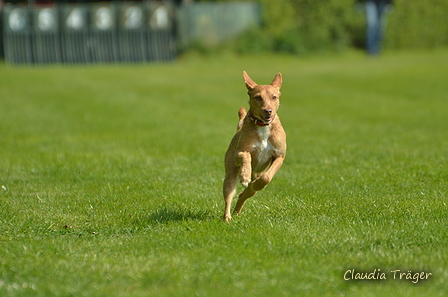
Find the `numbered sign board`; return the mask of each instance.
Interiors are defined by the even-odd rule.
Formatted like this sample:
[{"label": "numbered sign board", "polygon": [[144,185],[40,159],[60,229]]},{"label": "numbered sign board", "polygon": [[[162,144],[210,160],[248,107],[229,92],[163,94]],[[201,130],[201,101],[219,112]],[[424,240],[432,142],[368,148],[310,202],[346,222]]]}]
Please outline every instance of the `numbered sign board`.
[{"label": "numbered sign board", "polygon": [[63,23],[66,29],[68,30],[79,31],[84,29],[87,28],[88,21],[87,14],[87,10],[85,7],[77,6],[67,6],[63,14],[64,18],[63,19]]},{"label": "numbered sign board", "polygon": [[89,34],[90,48],[93,62],[106,63],[119,61],[118,42],[116,27],[116,6],[109,4],[91,6],[90,12],[92,25],[90,35]]},{"label": "numbered sign board", "polygon": [[158,5],[156,6],[152,6],[151,13],[149,20],[149,24],[151,29],[156,30],[167,30],[171,28],[173,22],[172,19],[170,7],[166,5]]},{"label": "numbered sign board", "polygon": [[18,6],[6,5],[3,11],[3,20],[4,36],[3,34],[4,44],[5,59],[9,64],[10,62],[19,64],[24,63],[32,63],[33,59],[31,45],[30,16],[29,11],[26,7]]},{"label": "numbered sign board", "polygon": [[62,6],[61,11],[61,27],[62,32],[61,37],[61,42],[62,54],[64,63],[87,63],[91,62],[89,43],[89,29],[88,14],[89,10],[87,5],[75,5],[71,4]]},{"label": "numbered sign board", "polygon": [[146,38],[145,34],[146,28],[146,12],[143,5],[136,3],[124,4],[118,8],[118,39],[120,60],[124,62],[137,62],[148,61],[148,57],[146,47]]},{"label": "numbered sign board", "polygon": [[14,63],[90,63],[123,62],[161,61],[174,59],[176,52],[176,43],[174,15],[174,7],[165,2],[144,1],[146,2],[112,2],[76,4],[55,2],[30,6],[6,4],[2,12],[4,48],[6,61]]},{"label": "numbered sign board", "polygon": [[174,59],[176,51],[175,37],[174,32],[174,23],[173,14],[174,8],[167,3],[161,4],[157,2],[149,2],[148,7],[148,18],[147,45],[150,61],[166,61]]},{"label": "numbered sign board", "polygon": [[38,31],[45,32],[54,32],[58,31],[59,27],[58,18],[58,12],[56,8],[40,8],[42,9],[38,9],[33,12],[34,16],[34,24],[33,28]]},{"label": "numbered sign board", "polygon": [[44,7],[33,10],[32,45],[34,62],[41,64],[52,63],[57,63],[61,62],[61,54],[59,30],[58,14],[59,12],[57,7]]},{"label": "numbered sign board", "polygon": [[28,29],[29,25],[29,22],[28,9],[24,7],[15,7],[17,8],[12,8],[7,15],[5,23],[6,27],[5,25],[6,30],[14,32],[22,32]]},{"label": "numbered sign board", "polygon": [[124,6],[121,13],[121,18],[123,26],[125,29],[132,30],[140,29],[143,27],[144,23],[144,16],[143,7],[141,6],[134,5],[132,6]]},{"label": "numbered sign board", "polygon": [[112,6],[100,6],[94,9],[93,10],[93,14],[92,16],[94,28],[100,31],[106,31],[114,29],[116,24],[115,23],[115,8],[114,10]]}]

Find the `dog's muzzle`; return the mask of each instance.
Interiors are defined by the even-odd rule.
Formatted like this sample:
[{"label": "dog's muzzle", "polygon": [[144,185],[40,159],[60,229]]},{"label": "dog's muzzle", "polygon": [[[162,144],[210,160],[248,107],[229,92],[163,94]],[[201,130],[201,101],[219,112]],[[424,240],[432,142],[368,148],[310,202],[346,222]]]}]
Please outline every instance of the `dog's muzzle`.
[{"label": "dog's muzzle", "polygon": [[267,117],[269,118],[265,120],[267,121],[265,121],[258,119],[252,115],[248,115],[250,120],[254,122],[256,125],[261,126],[266,126],[270,125],[270,124],[273,120],[275,118]]}]

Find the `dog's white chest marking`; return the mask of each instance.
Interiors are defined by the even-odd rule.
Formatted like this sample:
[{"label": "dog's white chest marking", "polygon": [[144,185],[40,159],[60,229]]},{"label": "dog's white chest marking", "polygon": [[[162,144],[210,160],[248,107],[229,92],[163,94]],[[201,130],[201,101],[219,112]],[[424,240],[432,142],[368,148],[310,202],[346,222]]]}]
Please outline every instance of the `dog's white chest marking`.
[{"label": "dog's white chest marking", "polygon": [[272,153],[274,148],[268,140],[270,135],[270,127],[267,126],[263,127],[257,127],[257,133],[260,140],[253,145],[257,154],[256,157],[257,162],[256,163],[255,172],[261,172],[265,170],[271,163],[272,159]]},{"label": "dog's white chest marking", "polygon": [[259,137],[260,143],[260,148],[263,150],[267,148],[269,144],[268,141],[268,139],[270,135],[270,130],[269,126],[265,126],[261,127],[257,127],[257,133]]}]

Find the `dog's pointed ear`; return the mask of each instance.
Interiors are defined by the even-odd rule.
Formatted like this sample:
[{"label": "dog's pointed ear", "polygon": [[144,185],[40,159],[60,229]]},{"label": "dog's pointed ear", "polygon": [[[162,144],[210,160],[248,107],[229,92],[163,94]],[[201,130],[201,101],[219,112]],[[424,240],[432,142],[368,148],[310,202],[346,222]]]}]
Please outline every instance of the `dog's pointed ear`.
[{"label": "dog's pointed ear", "polygon": [[282,84],[282,74],[280,73],[278,73],[275,77],[271,84],[271,85],[279,90],[281,88]]},{"label": "dog's pointed ear", "polygon": [[257,86],[257,85],[249,76],[246,71],[243,71],[243,75],[244,81],[248,90],[251,90]]}]

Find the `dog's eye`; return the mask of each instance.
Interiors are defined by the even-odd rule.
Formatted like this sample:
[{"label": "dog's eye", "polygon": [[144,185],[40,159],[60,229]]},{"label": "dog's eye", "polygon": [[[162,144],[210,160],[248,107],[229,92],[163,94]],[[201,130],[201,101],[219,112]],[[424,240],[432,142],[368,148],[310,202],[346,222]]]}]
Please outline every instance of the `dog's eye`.
[{"label": "dog's eye", "polygon": [[277,99],[277,96],[274,96],[271,98],[276,99]]},{"label": "dog's eye", "polygon": [[262,97],[260,96],[255,96],[255,99],[258,100],[262,100]]}]

